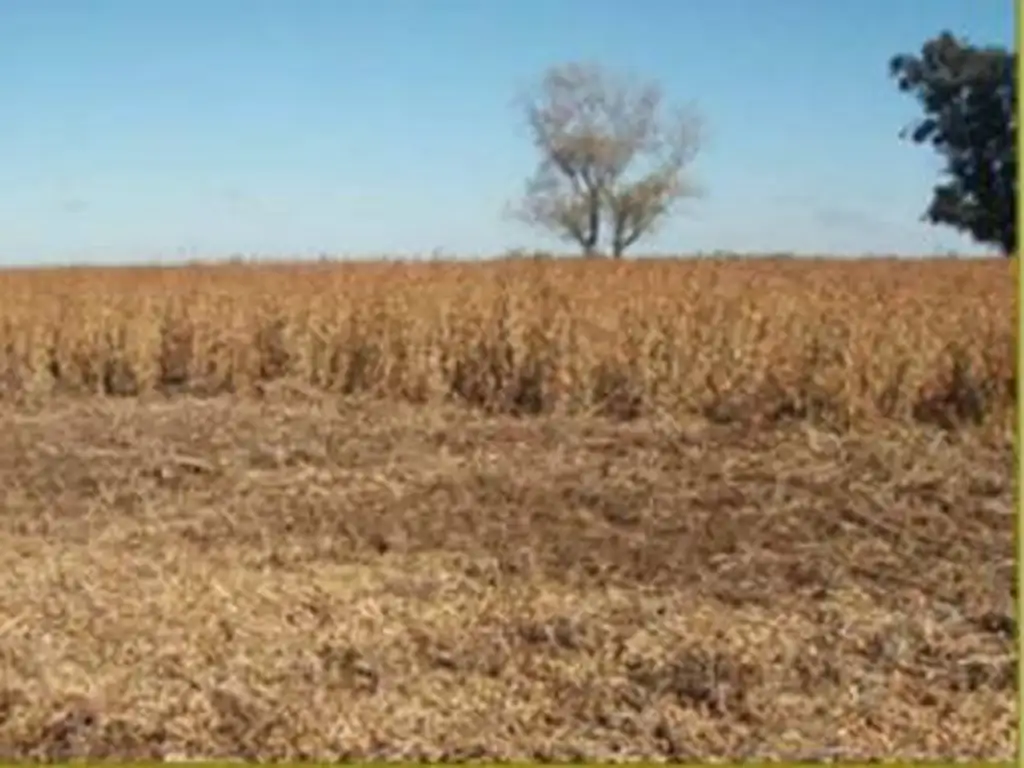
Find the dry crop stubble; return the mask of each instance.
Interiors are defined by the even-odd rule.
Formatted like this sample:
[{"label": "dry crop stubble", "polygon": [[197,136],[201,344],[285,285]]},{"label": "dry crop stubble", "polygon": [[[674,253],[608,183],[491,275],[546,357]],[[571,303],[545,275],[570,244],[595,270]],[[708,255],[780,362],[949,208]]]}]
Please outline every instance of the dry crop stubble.
[{"label": "dry crop stubble", "polygon": [[1016,718],[1010,450],[968,430],[950,437],[916,426],[833,435],[797,423],[759,429],[638,419],[628,424],[575,416],[483,416],[461,407],[183,397],[163,403],[92,399],[6,413],[0,453],[5,492],[0,528],[0,755],[13,758],[236,756],[269,759],[325,758],[758,759],[1011,757]]},{"label": "dry crop stubble", "polygon": [[0,757],[110,757],[679,759],[1011,758],[1016,748],[1016,669],[1012,506],[1013,284],[1004,262],[858,263],[724,260],[704,262],[313,265],[309,266],[0,273],[0,387]]}]

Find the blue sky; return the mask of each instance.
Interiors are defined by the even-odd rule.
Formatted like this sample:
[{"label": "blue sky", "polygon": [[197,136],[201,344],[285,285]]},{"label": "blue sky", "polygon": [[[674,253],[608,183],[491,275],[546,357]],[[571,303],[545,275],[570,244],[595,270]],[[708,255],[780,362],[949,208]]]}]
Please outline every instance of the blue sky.
[{"label": "blue sky", "polygon": [[504,217],[503,206],[518,195],[536,160],[512,99],[552,64],[582,59],[659,80],[671,100],[696,105],[706,121],[708,138],[693,170],[707,194],[637,251],[692,252],[922,253],[972,248],[954,233],[919,223],[939,165],[931,151],[898,140],[899,129],[919,113],[888,77],[887,59],[898,52],[916,52],[927,38],[946,28],[977,43],[1013,44],[1013,3],[1005,0],[268,0],[0,0],[0,263],[84,263],[207,258],[241,253],[267,256],[482,254],[557,244]]}]

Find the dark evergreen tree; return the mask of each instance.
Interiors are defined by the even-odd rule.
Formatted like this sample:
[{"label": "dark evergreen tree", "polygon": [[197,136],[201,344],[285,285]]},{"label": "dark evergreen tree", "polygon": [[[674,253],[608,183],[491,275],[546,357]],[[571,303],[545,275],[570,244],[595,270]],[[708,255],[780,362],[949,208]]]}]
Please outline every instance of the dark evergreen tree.
[{"label": "dark evergreen tree", "polygon": [[925,43],[919,55],[898,55],[890,61],[890,72],[901,90],[915,95],[926,115],[901,134],[917,143],[929,143],[945,160],[945,177],[935,186],[932,201],[923,218],[933,223],[950,226],[970,234],[976,242],[997,246],[1007,256],[1016,251],[1016,72],[1017,54],[999,47],[976,47],[946,32]]}]

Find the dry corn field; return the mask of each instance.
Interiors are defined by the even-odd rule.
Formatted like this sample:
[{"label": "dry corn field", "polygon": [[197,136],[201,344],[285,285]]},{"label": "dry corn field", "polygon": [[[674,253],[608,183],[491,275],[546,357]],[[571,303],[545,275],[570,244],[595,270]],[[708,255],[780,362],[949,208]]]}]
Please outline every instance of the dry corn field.
[{"label": "dry corn field", "polygon": [[815,760],[947,758],[1012,759],[1018,747],[1013,481],[1017,267],[1004,261],[654,260],[628,263],[524,260],[472,264],[336,264],[4,272],[0,285],[0,758],[502,759]]},{"label": "dry corn field", "polygon": [[700,413],[720,421],[804,417],[842,425],[877,418],[936,423],[1006,417],[1013,403],[1013,282],[1006,262],[874,263],[803,263],[799,260],[678,262],[667,261],[634,264],[513,262],[482,265],[411,264],[119,271],[9,273],[0,277],[3,322],[0,379],[5,397],[74,392],[123,396],[145,393],[247,394],[282,380],[339,395],[363,394],[418,403],[457,401],[504,413],[598,413],[621,418],[653,412]]}]

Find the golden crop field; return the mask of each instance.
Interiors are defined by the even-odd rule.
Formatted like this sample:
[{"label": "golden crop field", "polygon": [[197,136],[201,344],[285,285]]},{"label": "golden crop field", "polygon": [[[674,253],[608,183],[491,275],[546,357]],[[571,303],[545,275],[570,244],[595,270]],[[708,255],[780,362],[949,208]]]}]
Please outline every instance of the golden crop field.
[{"label": "golden crop field", "polygon": [[1014,539],[1015,261],[841,261],[781,259],[612,262],[520,259],[483,263],[244,266],[0,272],[0,757],[12,759],[515,760],[1011,760],[1018,727]]},{"label": "golden crop field", "polygon": [[723,260],[620,263],[508,261],[484,264],[376,264],[18,272],[0,275],[0,390],[5,398],[65,392],[126,396],[157,391],[203,394],[258,392],[276,380],[340,394],[364,394],[412,402],[458,401],[505,413],[599,412],[626,417],[655,412],[700,413],[722,420],[809,418],[842,426],[878,418],[955,423],[1008,418],[1014,405],[1014,278],[1006,261],[865,261]]}]

